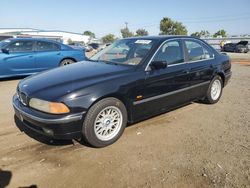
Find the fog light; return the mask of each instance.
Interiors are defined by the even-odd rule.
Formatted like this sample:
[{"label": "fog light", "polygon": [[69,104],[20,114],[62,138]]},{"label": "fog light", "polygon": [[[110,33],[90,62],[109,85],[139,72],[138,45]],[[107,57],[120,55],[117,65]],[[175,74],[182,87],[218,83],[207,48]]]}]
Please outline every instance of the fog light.
[{"label": "fog light", "polygon": [[42,128],[45,134],[46,133],[48,135],[54,136],[52,135],[54,134],[53,131],[51,129],[43,128]]}]

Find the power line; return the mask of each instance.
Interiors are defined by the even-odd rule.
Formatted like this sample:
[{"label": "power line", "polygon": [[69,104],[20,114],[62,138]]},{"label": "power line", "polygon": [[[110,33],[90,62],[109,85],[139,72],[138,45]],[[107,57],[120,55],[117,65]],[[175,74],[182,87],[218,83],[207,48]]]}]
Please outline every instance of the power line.
[{"label": "power line", "polygon": [[[208,23],[212,23],[225,22],[229,22],[241,20],[249,20],[250,18],[250,11],[249,13],[245,13],[230,15],[225,15],[209,17],[190,18],[182,17],[184,18],[178,17],[180,18],[173,18],[173,20],[176,20],[184,23],[185,24],[191,24]],[[147,28],[159,26],[160,22],[160,20],[138,24],[130,24],[129,28],[133,28],[131,29],[138,28]],[[128,22],[125,22],[126,28],[128,28]],[[114,27],[113,29],[114,33],[116,30]],[[103,31],[100,33],[102,33],[106,32],[107,31]],[[108,33],[110,30],[107,30]],[[119,30],[118,26],[117,29]]]},{"label": "power line", "polygon": [[[241,13],[243,14],[231,15],[225,15],[213,17],[209,17],[189,18],[173,18],[173,20],[178,20],[184,23],[205,23],[216,22],[233,21],[238,20],[249,19],[250,15],[250,13]],[[160,24],[159,19],[158,21],[146,22],[147,23],[137,24],[133,24],[130,26],[131,28],[140,27],[152,27]]]}]

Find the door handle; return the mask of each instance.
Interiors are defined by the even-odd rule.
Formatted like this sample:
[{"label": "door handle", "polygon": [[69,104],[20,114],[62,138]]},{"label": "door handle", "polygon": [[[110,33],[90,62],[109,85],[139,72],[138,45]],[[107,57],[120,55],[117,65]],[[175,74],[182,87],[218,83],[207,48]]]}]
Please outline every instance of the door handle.
[{"label": "door handle", "polygon": [[57,53],[57,55],[61,55],[61,53]]},{"label": "door handle", "polygon": [[29,57],[29,58],[33,58],[33,55],[32,55],[30,56]]}]

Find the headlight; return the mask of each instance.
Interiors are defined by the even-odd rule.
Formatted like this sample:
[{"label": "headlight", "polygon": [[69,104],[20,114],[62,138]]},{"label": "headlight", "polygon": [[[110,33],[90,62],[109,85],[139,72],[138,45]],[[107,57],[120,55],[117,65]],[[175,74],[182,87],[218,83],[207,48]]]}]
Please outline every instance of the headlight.
[{"label": "headlight", "polygon": [[35,98],[31,98],[29,104],[29,106],[35,109],[45,112],[55,114],[62,114],[70,112],[69,108],[65,105],[63,103],[51,102],[50,102]]}]

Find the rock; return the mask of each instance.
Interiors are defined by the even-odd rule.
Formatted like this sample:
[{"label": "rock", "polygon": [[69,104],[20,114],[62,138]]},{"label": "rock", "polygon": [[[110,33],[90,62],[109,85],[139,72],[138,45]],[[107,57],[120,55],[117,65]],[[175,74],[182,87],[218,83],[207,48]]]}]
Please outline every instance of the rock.
[{"label": "rock", "polygon": [[203,173],[202,176],[207,177],[207,174]]}]

